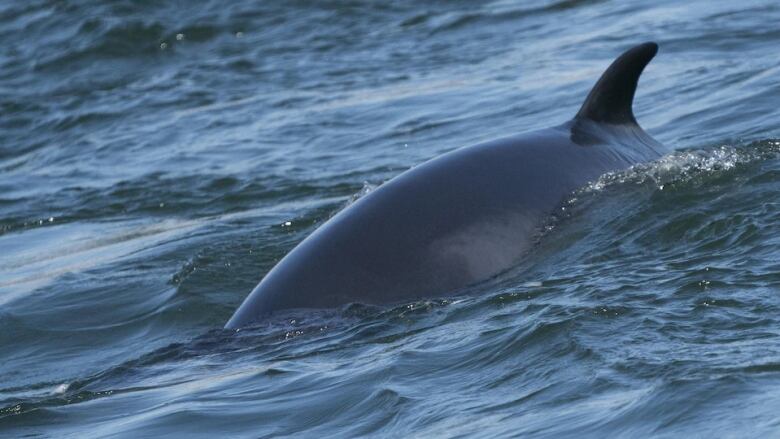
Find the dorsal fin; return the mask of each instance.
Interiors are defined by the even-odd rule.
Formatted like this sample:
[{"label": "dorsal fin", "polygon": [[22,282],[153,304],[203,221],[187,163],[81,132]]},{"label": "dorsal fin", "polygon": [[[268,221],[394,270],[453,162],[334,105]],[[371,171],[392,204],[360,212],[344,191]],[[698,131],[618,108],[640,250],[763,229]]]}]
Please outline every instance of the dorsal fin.
[{"label": "dorsal fin", "polygon": [[598,122],[612,124],[637,124],[632,111],[632,104],[639,77],[645,67],[655,55],[659,46],[651,41],[634,47],[625,52],[616,59],[603,74],[590,92],[575,118],[586,118]]}]

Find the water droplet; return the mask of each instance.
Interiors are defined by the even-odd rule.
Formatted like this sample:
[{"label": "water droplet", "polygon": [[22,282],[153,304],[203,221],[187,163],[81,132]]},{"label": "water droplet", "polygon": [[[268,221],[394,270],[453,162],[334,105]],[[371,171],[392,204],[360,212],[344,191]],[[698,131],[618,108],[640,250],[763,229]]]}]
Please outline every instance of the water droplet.
[{"label": "water droplet", "polygon": [[168,46],[169,45],[165,42],[162,42],[160,45],[160,49],[163,50],[165,50]]},{"label": "water droplet", "polygon": [[242,38],[244,34],[243,33],[243,32],[238,31],[240,32],[236,32],[235,36],[237,37],[235,38]]},{"label": "water droplet", "polygon": [[184,35],[183,33],[180,33],[176,34],[176,40],[179,41],[183,40],[185,36]]}]

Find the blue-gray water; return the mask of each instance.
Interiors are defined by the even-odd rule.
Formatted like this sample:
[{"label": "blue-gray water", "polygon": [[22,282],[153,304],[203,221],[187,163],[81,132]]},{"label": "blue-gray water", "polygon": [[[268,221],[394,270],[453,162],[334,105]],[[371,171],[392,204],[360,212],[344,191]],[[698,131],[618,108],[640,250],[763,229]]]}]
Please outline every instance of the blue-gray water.
[{"label": "blue-gray water", "polygon": [[[780,29],[780,4],[773,0],[729,2],[691,1],[396,2],[329,0],[313,2],[32,1],[0,3],[0,437],[153,437],[176,434],[206,437],[330,436],[761,437],[780,435]],[[457,147],[563,122],[572,116],[604,68],[624,49],[651,39],[662,48],[640,81],[634,112],[649,133],[676,151],[656,162],[602,178],[570,197],[530,257],[510,272],[455,296],[384,309],[354,304],[339,310],[309,313],[236,333],[220,329],[241,301],[279,258],[348,202],[408,168]]]}]

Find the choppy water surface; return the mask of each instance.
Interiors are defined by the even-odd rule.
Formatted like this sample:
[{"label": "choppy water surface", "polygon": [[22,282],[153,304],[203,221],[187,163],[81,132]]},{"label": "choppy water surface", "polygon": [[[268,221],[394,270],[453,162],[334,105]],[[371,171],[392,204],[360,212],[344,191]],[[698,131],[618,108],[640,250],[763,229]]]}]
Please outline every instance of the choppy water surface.
[{"label": "choppy water surface", "polygon": [[[0,7],[0,436],[145,437],[176,434],[209,437],[331,436],[431,436],[756,437],[780,435],[780,63],[780,4],[772,0],[731,2],[592,2],[586,1],[397,3],[337,0],[314,2],[170,2],[8,1]],[[418,163],[460,146],[563,122],[573,115],[602,70],[624,49],[650,39],[662,48],[641,79],[635,110],[644,128],[674,151],[659,161],[599,179],[570,197],[535,250],[512,271],[456,296],[382,309],[356,304],[337,310],[302,314],[235,333],[221,329],[236,307],[277,260],[351,199]]]}]

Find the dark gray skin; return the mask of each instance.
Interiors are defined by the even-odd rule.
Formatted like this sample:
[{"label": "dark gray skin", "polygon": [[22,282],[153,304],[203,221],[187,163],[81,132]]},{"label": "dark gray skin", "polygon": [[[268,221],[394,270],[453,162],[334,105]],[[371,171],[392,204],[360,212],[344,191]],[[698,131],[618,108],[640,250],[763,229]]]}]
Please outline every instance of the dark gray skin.
[{"label": "dark gray skin", "polygon": [[228,322],[225,328],[234,329],[256,323],[276,311],[299,308],[330,308],[354,302],[370,304],[400,303],[441,295],[492,277],[516,264],[529,249],[543,224],[569,194],[605,173],[660,157],[664,149],[640,128],[633,115],[631,106],[638,79],[645,66],[657,52],[657,44],[645,43],[626,51],[608,68],[591,92],[576,117],[560,126],[506,138],[456,150],[415,167],[384,184],[334,216],[297,246],[272,269],[246,299]]}]

